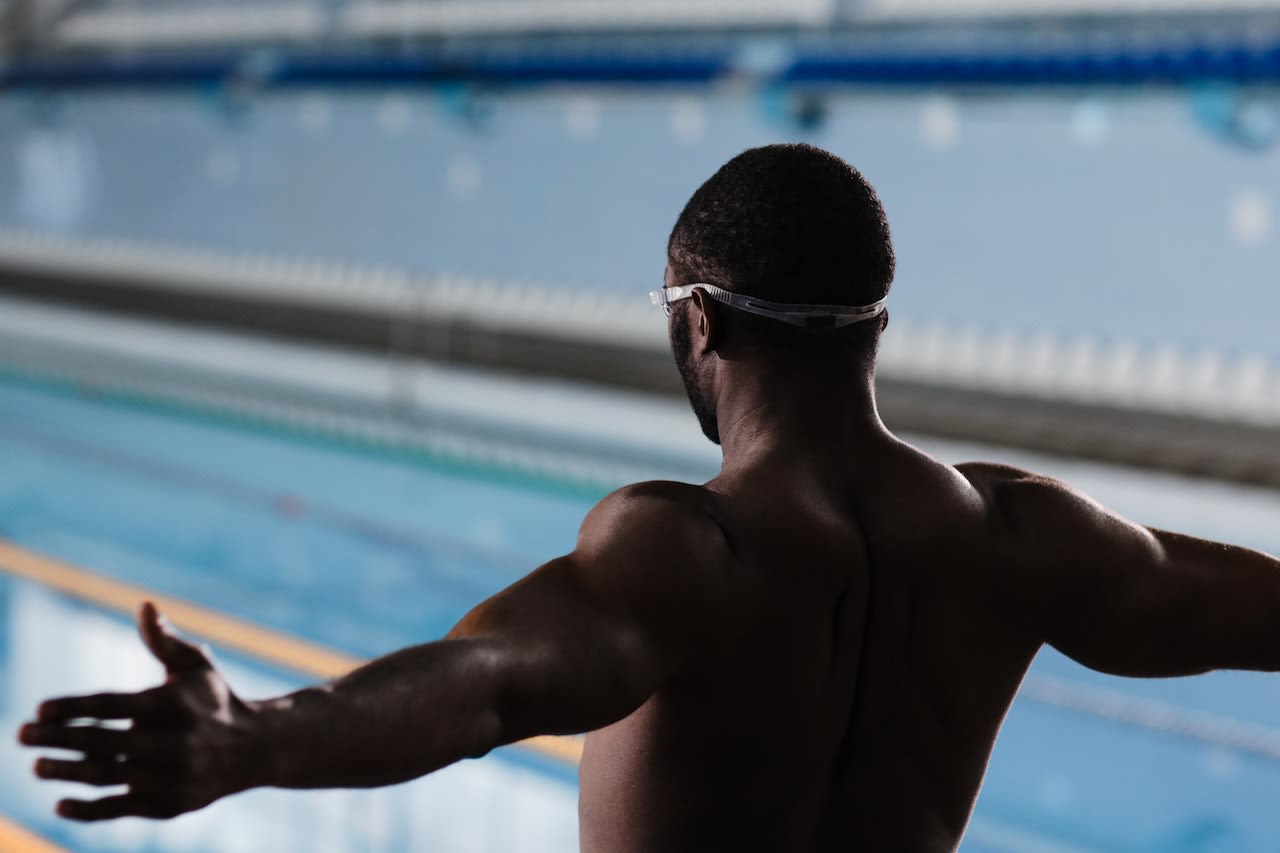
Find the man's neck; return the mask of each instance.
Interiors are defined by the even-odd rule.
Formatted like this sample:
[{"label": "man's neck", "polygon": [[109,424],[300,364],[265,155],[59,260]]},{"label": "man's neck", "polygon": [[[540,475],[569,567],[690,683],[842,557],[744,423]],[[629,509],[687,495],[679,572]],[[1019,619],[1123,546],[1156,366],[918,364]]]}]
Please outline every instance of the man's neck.
[{"label": "man's neck", "polygon": [[769,461],[829,460],[833,454],[846,455],[852,443],[889,434],[877,412],[873,371],[865,371],[846,378],[796,377],[794,373],[774,373],[743,370],[744,375],[726,382],[717,403],[717,415],[725,470],[747,468]]}]

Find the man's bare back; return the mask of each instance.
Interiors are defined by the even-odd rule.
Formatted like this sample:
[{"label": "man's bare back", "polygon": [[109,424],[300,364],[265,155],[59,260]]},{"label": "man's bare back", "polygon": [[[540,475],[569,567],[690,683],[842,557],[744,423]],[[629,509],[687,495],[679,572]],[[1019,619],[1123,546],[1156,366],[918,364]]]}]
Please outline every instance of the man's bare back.
[{"label": "man's bare back", "polygon": [[[1243,599],[1248,588],[1269,593],[1269,604],[1280,607],[1280,561],[1252,552],[1143,528],[1124,521],[1054,480],[1006,466],[976,463],[950,467],[886,433],[818,474],[786,468],[756,470],[696,487],[670,483],[641,484],[628,492],[660,494],[712,519],[723,533],[733,580],[724,609],[742,608],[748,625],[730,655],[659,690],[634,714],[589,736],[582,771],[581,821],[584,851],[842,850],[949,851],[959,846],[1000,727],[1035,653],[1047,642],[1103,671],[1142,676],[1193,674],[1224,666],[1259,668],[1280,665],[1280,649],[1232,644],[1223,629],[1252,610],[1263,627],[1269,612]],[[1057,621],[1048,615],[1083,592],[1100,604]],[[1149,606],[1105,613],[1110,604],[1135,602]],[[1098,562],[1092,568],[1076,562],[1089,550]]]},{"label": "man's bare back", "polygon": [[[701,428],[725,452],[721,475],[702,486],[661,482],[631,485],[605,498],[586,516],[575,548],[473,609],[444,639],[387,655],[334,682],[261,703],[237,698],[199,649],[169,633],[149,604],[139,613],[142,638],[170,673],[153,691],[51,700],[19,734],[25,744],[81,751],[83,760],[39,760],[37,775],[98,785],[128,784],[125,795],[59,804],[60,814],[78,820],[173,816],[250,787],[368,787],[402,782],[533,735],[589,732],[581,770],[581,839],[583,851],[951,851],[960,843],[1001,724],[1032,658],[1045,643],[1100,671],[1133,676],[1174,676],[1221,668],[1280,669],[1280,561],[1261,553],[1142,527],[1118,517],[1058,481],[998,465],[940,463],[890,434],[875,410],[874,363],[884,301],[837,299],[819,287],[784,305],[759,295],[787,269],[800,281],[847,287],[846,265],[883,292],[893,271],[887,229],[875,195],[846,163],[805,146],[780,146],[741,154],[695,195],[672,236],[664,292],[675,359]],[[85,718],[132,720],[130,729],[72,724]],[[758,297],[744,301],[706,278],[717,277]],[[849,228],[866,230],[872,249],[849,244]],[[759,228],[787,250],[776,258]]]}]

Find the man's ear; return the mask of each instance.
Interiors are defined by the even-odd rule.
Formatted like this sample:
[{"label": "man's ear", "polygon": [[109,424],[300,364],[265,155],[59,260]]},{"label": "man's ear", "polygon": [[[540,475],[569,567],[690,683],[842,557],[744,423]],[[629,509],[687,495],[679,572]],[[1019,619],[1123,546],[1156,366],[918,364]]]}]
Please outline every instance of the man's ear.
[{"label": "man's ear", "polygon": [[720,313],[722,306],[700,289],[694,289],[692,297],[694,308],[693,314],[694,330],[697,339],[702,341],[702,349],[706,351],[714,351],[719,345],[723,330],[722,326],[723,318]]},{"label": "man's ear", "polygon": [[880,331],[884,332],[887,328],[889,324],[889,312],[887,308],[883,310],[880,316]]}]

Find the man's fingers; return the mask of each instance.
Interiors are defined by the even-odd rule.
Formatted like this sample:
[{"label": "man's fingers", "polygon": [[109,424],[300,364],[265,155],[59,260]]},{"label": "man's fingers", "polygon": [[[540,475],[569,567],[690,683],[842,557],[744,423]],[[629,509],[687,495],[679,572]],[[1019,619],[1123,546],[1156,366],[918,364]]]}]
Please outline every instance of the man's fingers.
[{"label": "man's fingers", "polygon": [[176,674],[202,669],[212,668],[212,664],[208,657],[199,647],[178,637],[169,627],[152,602],[147,601],[139,608],[138,619],[139,630],[142,640],[155,657],[164,665],[169,673]]},{"label": "man's fingers", "polygon": [[131,719],[153,715],[168,709],[173,705],[168,699],[168,694],[157,688],[139,693],[106,693],[49,700],[41,704],[37,713],[38,721],[45,723],[66,722],[77,719]]},{"label": "man's fingers", "polygon": [[99,786],[127,784],[136,784],[144,772],[127,762],[94,760],[76,761],[41,758],[34,765],[35,774],[42,779],[61,780]]},{"label": "man's fingers", "polygon": [[47,723],[27,723],[19,732],[19,741],[28,746],[38,746],[72,750],[96,756],[123,755],[151,758],[162,757],[173,752],[172,739],[155,733],[103,728],[96,726],[69,726]]},{"label": "man's fingers", "polygon": [[178,811],[163,809],[147,798],[136,794],[123,794],[90,801],[70,799],[60,801],[57,806],[57,813],[64,818],[80,821],[96,821],[131,816],[159,818],[172,816]]}]

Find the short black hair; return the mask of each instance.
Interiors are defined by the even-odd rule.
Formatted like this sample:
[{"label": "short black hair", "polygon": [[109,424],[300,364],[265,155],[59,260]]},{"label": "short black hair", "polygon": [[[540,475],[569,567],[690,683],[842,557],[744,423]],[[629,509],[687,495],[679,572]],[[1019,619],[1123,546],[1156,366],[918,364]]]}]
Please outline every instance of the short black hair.
[{"label": "short black hair", "polygon": [[[702,282],[776,302],[865,306],[887,296],[894,274],[895,258],[885,211],[874,189],[858,171],[836,155],[808,144],[779,144],[746,150],[724,165],[694,193],[678,218],[668,243],[668,259],[679,284]],[[813,333],[768,320],[743,319],[752,329],[771,337],[784,337],[791,345],[813,337]],[[845,328],[872,326],[878,331],[882,324],[873,320]]]}]

